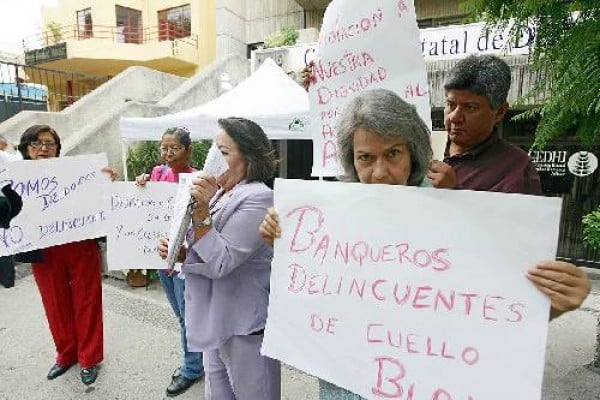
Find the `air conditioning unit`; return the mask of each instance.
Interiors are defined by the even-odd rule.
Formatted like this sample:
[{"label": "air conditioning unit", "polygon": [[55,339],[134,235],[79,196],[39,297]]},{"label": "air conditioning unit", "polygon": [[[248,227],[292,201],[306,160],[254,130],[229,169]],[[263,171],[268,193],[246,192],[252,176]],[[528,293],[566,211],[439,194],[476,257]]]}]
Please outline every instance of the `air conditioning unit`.
[{"label": "air conditioning unit", "polygon": [[271,58],[279,66],[286,72],[290,72],[288,63],[288,54],[289,50],[286,48],[272,48],[268,49],[259,49],[252,52],[251,59],[251,71],[254,72],[263,63],[266,58]]}]

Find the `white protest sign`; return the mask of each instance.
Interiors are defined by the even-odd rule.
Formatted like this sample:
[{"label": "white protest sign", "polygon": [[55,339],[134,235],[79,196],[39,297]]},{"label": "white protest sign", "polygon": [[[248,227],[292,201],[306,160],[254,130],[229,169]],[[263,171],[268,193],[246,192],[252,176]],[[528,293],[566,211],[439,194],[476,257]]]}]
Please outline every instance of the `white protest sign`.
[{"label": "white protest sign", "polygon": [[23,209],[11,222],[9,229],[0,229],[0,257],[17,253],[106,235],[106,203],[103,196],[110,178],[100,170],[108,165],[105,154],[54,158],[43,160],[24,160],[3,164],[0,168],[0,187],[9,184],[23,199]]},{"label": "white protest sign", "polygon": [[174,200],[178,184],[165,182],[149,182],[143,187],[139,187],[130,182],[115,182],[110,185],[111,198],[107,221],[108,229],[107,263],[109,270],[130,269],[166,269],[166,263],[158,256],[157,247],[159,239],[166,236],[172,219]]},{"label": "white protest sign", "polygon": [[525,278],[525,271],[539,261],[555,258],[561,203],[560,199],[510,194],[380,185],[286,180],[275,181],[275,205],[281,221],[282,237],[275,241],[275,253],[272,265],[268,318],[262,350],[265,354],[370,399],[390,398],[420,400],[473,400],[540,399],[550,301]]},{"label": "white protest sign", "polygon": [[[176,194],[174,209],[173,219],[169,229],[169,240],[168,249],[167,264],[171,269],[175,263],[178,250],[185,240],[185,236],[190,225],[191,217],[191,212],[190,208],[191,202],[191,197],[189,192],[193,177],[197,176],[200,172],[179,175],[179,185]],[[213,143],[207,154],[202,171],[218,177],[228,170],[228,164],[213,140]]]},{"label": "white protest sign", "polygon": [[420,43],[415,11],[411,0],[373,0],[369,1],[333,0],[326,10],[314,60],[313,73],[317,81],[311,85],[309,92],[313,146],[313,176],[336,176],[342,173],[338,158],[335,127],[338,119],[351,99],[361,92],[369,89],[386,88],[395,92],[406,101],[416,106],[419,116],[431,128],[430,103],[426,70]]}]

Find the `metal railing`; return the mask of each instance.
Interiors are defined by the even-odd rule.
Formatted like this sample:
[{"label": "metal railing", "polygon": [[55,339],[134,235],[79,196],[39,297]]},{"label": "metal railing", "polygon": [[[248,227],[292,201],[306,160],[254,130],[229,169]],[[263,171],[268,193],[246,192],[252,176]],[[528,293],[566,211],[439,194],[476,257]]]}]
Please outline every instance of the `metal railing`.
[{"label": "metal railing", "polygon": [[41,68],[6,62],[0,62],[0,121],[3,121],[23,110],[59,111],[67,107],[99,86],[109,80],[109,77],[101,77],[64,71]]},{"label": "metal railing", "polygon": [[[562,195],[563,205],[559,238],[558,256],[565,259],[580,265],[585,265],[589,267],[600,268],[600,250],[596,250],[584,244],[583,237],[583,230],[582,217],[596,209],[600,203],[600,174],[597,172],[593,174],[585,177],[575,179],[570,193]],[[595,150],[594,154],[599,154]]]},{"label": "metal railing", "polygon": [[24,51],[29,51],[69,41],[79,41],[93,39],[99,39],[106,40],[116,43],[145,44],[166,41],[176,41],[184,43],[198,49],[198,35],[190,32],[189,30],[182,27],[174,27],[166,24],[162,25],[144,28],[137,26],[114,26],[92,25],[76,25],[62,26],[58,28],[45,30],[37,34],[23,39],[23,47]]}]

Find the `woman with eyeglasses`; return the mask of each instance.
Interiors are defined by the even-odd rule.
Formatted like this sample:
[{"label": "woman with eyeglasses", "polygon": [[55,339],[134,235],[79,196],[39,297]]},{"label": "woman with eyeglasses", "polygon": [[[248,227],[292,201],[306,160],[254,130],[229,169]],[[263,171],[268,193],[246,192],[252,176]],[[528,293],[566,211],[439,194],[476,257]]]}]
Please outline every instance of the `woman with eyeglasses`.
[{"label": "woman with eyeglasses", "polygon": [[[166,390],[167,396],[176,396],[184,392],[204,375],[202,352],[190,352],[187,347],[185,321],[185,302],[184,298],[185,280],[178,275],[176,271],[166,269],[158,271],[160,281],[169,302],[180,324],[181,342],[183,353],[183,358],[181,366],[175,370],[170,383]],[[148,181],[179,182],[179,173],[189,173],[196,170],[190,166],[192,150],[192,143],[189,131],[184,128],[168,128],[163,134],[160,145],[160,155],[165,164],[154,167],[151,174],[142,174],[136,178],[136,183],[140,186],[144,186]]]},{"label": "woman with eyeglasses", "polygon": [[[103,331],[101,257],[99,248],[95,240],[89,239],[50,247],[16,255],[16,259],[23,262],[31,262],[33,275],[39,290],[51,333],[57,350],[56,361],[47,374],[47,379],[52,380],[64,374],[74,364],[79,363],[81,380],[86,386],[95,382],[98,372],[98,365],[103,361]],[[37,160],[53,158],[60,156],[61,144],[59,136],[49,125],[35,125],[28,128],[21,137],[18,149],[25,160]],[[104,168],[103,172],[109,173],[113,181],[117,175],[111,168]]]}]

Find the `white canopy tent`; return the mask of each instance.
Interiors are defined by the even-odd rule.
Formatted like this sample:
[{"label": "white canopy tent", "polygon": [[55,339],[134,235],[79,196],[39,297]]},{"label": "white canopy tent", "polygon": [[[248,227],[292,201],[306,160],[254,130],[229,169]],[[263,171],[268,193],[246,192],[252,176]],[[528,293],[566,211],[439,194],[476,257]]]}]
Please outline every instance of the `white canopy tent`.
[{"label": "white canopy tent", "polygon": [[152,118],[121,118],[120,123],[121,137],[123,141],[160,140],[162,134],[168,127],[181,126],[186,127],[194,139],[212,139],[217,131],[217,119],[232,116],[249,118],[259,124],[270,139],[311,139],[308,123],[309,119],[309,105],[308,94],[268,57],[264,62],[253,74],[229,91],[217,98],[203,105],[176,113]]}]

